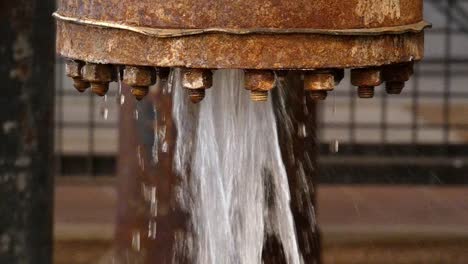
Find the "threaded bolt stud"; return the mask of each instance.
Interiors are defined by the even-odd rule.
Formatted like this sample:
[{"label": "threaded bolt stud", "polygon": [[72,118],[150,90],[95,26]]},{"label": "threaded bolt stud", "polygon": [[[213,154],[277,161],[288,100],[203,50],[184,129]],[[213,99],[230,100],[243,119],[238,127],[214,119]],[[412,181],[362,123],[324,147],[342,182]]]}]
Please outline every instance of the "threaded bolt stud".
[{"label": "threaded bolt stud", "polygon": [[400,82],[394,81],[396,82],[387,82],[386,85],[386,92],[389,94],[401,94],[403,89],[405,85],[405,83],[404,82]]},{"label": "threaded bolt stud", "polygon": [[140,101],[147,95],[149,91],[149,87],[143,86],[133,86],[131,92],[138,101]]},{"label": "threaded bolt stud", "polygon": [[358,96],[361,98],[373,98],[374,96],[374,87],[372,86],[359,86],[358,91]]},{"label": "threaded bolt stud", "polygon": [[82,93],[87,90],[86,89],[90,87],[90,83],[82,80],[80,77],[77,77],[73,78],[73,80],[75,89],[79,91],[81,93]]},{"label": "threaded bolt stud", "polygon": [[258,90],[252,90],[250,94],[250,97],[252,101],[257,102],[266,102],[268,99],[268,91]]},{"label": "threaded bolt stud", "polygon": [[189,97],[192,103],[196,104],[200,102],[204,99],[205,95],[205,89],[187,89],[188,91]]},{"label": "threaded bolt stud", "polygon": [[318,101],[319,100],[321,101],[326,99],[328,95],[328,92],[324,90],[312,90],[314,91],[310,91],[309,94],[310,98],[311,98]]},{"label": "threaded bolt stud", "polygon": [[106,95],[106,94],[109,89],[109,83],[91,83],[91,88],[93,93],[101,97]]}]

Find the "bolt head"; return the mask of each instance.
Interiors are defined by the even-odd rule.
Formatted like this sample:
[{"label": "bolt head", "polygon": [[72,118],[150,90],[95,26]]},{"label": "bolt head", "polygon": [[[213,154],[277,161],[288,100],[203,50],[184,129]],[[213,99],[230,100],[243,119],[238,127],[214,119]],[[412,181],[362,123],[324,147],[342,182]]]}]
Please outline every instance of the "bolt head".
[{"label": "bolt head", "polygon": [[396,82],[404,82],[408,81],[413,74],[414,73],[413,64],[414,63],[409,63],[411,64],[405,64],[391,65],[384,68],[383,73],[383,78],[385,81]]},{"label": "bolt head", "polygon": [[273,89],[275,85],[275,76],[273,71],[263,70],[246,70],[244,80],[245,78],[245,87],[247,90],[256,91],[268,91]]},{"label": "bolt head", "polygon": [[82,80],[81,78],[73,78],[74,84],[75,89],[82,93],[88,88],[90,87],[90,83]]},{"label": "bolt head", "polygon": [[147,87],[141,87],[135,86],[137,87],[132,87],[131,93],[133,94],[138,101],[142,100],[148,93],[149,92],[149,88]]},{"label": "bolt head", "polygon": [[211,70],[203,69],[187,69],[183,71],[182,78],[182,86],[187,89],[207,89],[211,88],[213,81],[213,75]]},{"label": "bolt head", "polygon": [[152,68],[148,67],[144,67],[126,66],[123,72],[123,81],[126,85],[133,86],[150,86],[154,84],[155,82],[155,70]]},{"label": "bolt head", "polygon": [[191,102],[195,104],[199,103],[200,102],[204,99],[205,95],[205,89],[188,89],[189,97]]},{"label": "bolt head", "polygon": [[333,73],[329,72],[310,72],[304,75],[304,89],[310,91],[329,91],[334,90],[335,86],[335,77]]},{"label": "bolt head", "polygon": [[91,89],[93,93],[99,96],[105,96],[107,92],[109,89],[109,83],[91,83]]},{"label": "bolt head", "polygon": [[371,87],[378,86],[383,83],[382,76],[382,72],[380,69],[376,68],[363,68],[361,69],[353,69],[351,72],[351,83],[355,86],[366,86]]},{"label": "bolt head", "polygon": [[81,70],[84,64],[83,62],[79,61],[72,60],[68,60],[65,65],[65,69],[66,73],[67,76],[73,78],[81,78]]},{"label": "bolt head", "polygon": [[104,83],[112,81],[112,68],[110,65],[100,64],[87,64],[83,66],[82,71],[83,80],[93,83]]}]

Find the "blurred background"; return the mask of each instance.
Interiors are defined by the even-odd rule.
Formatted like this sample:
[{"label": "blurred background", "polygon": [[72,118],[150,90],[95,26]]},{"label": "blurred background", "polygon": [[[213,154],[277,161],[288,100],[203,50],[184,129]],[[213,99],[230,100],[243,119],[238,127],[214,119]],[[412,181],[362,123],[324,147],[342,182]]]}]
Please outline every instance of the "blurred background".
[{"label": "blurred background", "polygon": [[[319,116],[318,139],[320,143],[318,204],[320,226],[323,232],[325,263],[468,263],[468,116],[468,0],[425,0],[425,18],[435,26],[426,32],[426,59],[415,66],[415,74],[401,95],[388,97],[383,89],[377,89],[375,100],[366,100],[357,98],[355,89],[347,85],[347,80],[335,90],[326,101],[318,105]],[[98,263],[105,260],[110,253],[116,210],[115,174],[118,145],[118,102],[117,89],[111,88],[106,98],[99,98],[88,91],[85,95],[77,93],[64,72],[64,60],[56,57],[55,142],[56,183],[55,192],[55,263]]]}]

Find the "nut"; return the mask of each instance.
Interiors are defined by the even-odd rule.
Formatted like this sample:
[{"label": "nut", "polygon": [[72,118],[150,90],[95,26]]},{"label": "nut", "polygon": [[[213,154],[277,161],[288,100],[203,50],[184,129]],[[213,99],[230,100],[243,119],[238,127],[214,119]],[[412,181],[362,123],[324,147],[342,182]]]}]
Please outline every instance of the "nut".
[{"label": "nut", "polygon": [[263,70],[246,70],[245,73],[245,87],[247,90],[256,91],[260,90],[261,91],[268,91],[273,89],[275,85],[275,76],[273,71]]},{"label": "nut", "polygon": [[382,74],[383,76],[383,80],[388,82],[389,81],[394,82],[392,81],[399,82],[405,82],[409,80],[412,75],[414,71],[413,66],[415,65],[412,63],[408,63],[406,64],[399,64],[386,66],[383,70]]},{"label": "nut", "polygon": [[182,86],[187,89],[207,89],[211,88],[213,81],[213,77],[212,72],[211,70],[201,69],[187,69],[183,71],[182,80]]},{"label": "nut", "polygon": [[312,71],[314,72],[309,72],[304,75],[304,89],[308,91],[330,91],[334,90],[335,86],[335,75],[330,71]]},{"label": "nut", "polygon": [[66,76],[73,78],[80,78],[80,80],[82,76],[81,74],[81,70],[84,65],[84,63],[80,61],[70,60],[69,59],[66,63],[65,67],[66,71]]},{"label": "nut", "polygon": [[66,74],[67,76],[72,78],[74,83],[74,87],[80,92],[84,92],[86,89],[90,87],[90,83],[82,80],[81,70],[84,65],[85,64],[81,61],[69,60],[66,63]]},{"label": "nut", "polygon": [[136,86],[141,87],[147,87],[153,85],[156,81],[156,74],[154,69],[150,67],[144,67],[126,66],[123,72],[123,81],[126,85],[134,87]]},{"label": "nut", "polygon": [[112,79],[112,68],[110,65],[100,64],[86,64],[82,69],[82,75],[84,80],[93,83],[108,83],[113,80]]},{"label": "nut", "polygon": [[352,69],[351,72],[351,83],[355,86],[359,86],[357,87],[364,86],[373,87],[378,86],[382,84],[382,74],[380,69],[376,68],[364,68],[360,69]]}]

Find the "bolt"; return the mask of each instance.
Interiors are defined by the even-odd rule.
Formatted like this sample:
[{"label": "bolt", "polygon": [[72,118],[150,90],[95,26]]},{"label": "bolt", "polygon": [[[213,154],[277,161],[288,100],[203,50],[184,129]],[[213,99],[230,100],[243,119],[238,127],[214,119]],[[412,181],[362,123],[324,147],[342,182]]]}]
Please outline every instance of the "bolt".
[{"label": "bolt", "polygon": [[80,92],[84,92],[86,89],[90,87],[90,83],[82,80],[81,70],[84,64],[82,61],[68,60],[66,63],[66,74],[67,76],[72,78],[74,83],[74,87]]},{"label": "bolt", "polygon": [[205,95],[205,89],[188,89],[188,91],[189,97],[192,103],[196,104],[200,102],[204,99]]},{"label": "bolt", "polygon": [[89,64],[84,65],[81,71],[84,80],[91,83],[91,88],[94,93],[100,96],[104,96],[107,92],[109,88],[109,84],[113,78],[112,69],[111,65],[87,63]]},{"label": "bolt", "polygon": [[375,86],[378,86],[382,84],[382,71],[378,68],[363,68],[361,69],[355,69],[351,70],[351,82],[354,86],[358,86],[358,96],[361,98],[373,98],[374,94]]},{"label": "bolt", "polygon": [[131,92],[138,101],[142,100],[148,93],[149,91],[149,87],[145,86],[132,86]]},{"label": "bolt", "polygon": [[310,98],[314,100],[325,100],[327,98],[328,94],[328,92],[324,90],[318,90],[314,91],[310,91],[309,94]]},{"label": "bolt", "polygon": [[374,93],[375,87],[373,86],[359,86],[358,89],[358,94],[359,98],[372,98],[374,97]]},{"label": "bolt", "polygon": [[268,97],[268,92],[274,88],[276,80],[275,76],[273,71],[265,70],[245,70],[245,74],[244,78],[245,84],[245,89],[250,90],[251,92],[251,100],[257,102],[263,102],[267,101]]},{"label": "bolt", "polygon": [[252,90],[250,94],[250,97],[252,101],[257,102],[266,102],[268,99],[268,91],[256,90]]},{"label": "bolt", "polygon": [[182,86],[187,89],[189,94],[190,100],[194,103],[198,103],[203,100],[205,94],[205,90],[211,88],[213,79],[212,71],[207,69],[184,69],[182,76]]},{"label": "bolt", "polygon": [[386,66],[383,71],[383,78],[386,82],[386,90],[388,94],[400,94],[405,86],[405,82],[409,80],[414,71],[413,68],[414,63],[407,63],[405,64],[399,64]]},{"label": "bolt", "polygon": [[156,72],[154,68],[150,67],[126,66],[123,72],[123,82],[132,88],[131,92],[139,102],[141,100],[148,94],[149,86],[156,84]]},{"label": "bolt", "polygon": [[393,81],[390,81],[386,82],[386,92],[389,94],[401,94],[403,89],[405,85],[405,83],[403,82]]},{"label": "bolt", "polygon": [[93,93],[99,96],[105,96],[109,89],[109,83],[91,83],[91,89]]},{"label": "bolt", "polygon": [[335,71],[331,70],[318,70],[316,71],[311,71],[304,74],[304,89],[309,92],[310,97],[315,100],[325,100],[328,94],[328,91],[331,91],[335,89],[335,85],[336,81],[335,76]]}]

